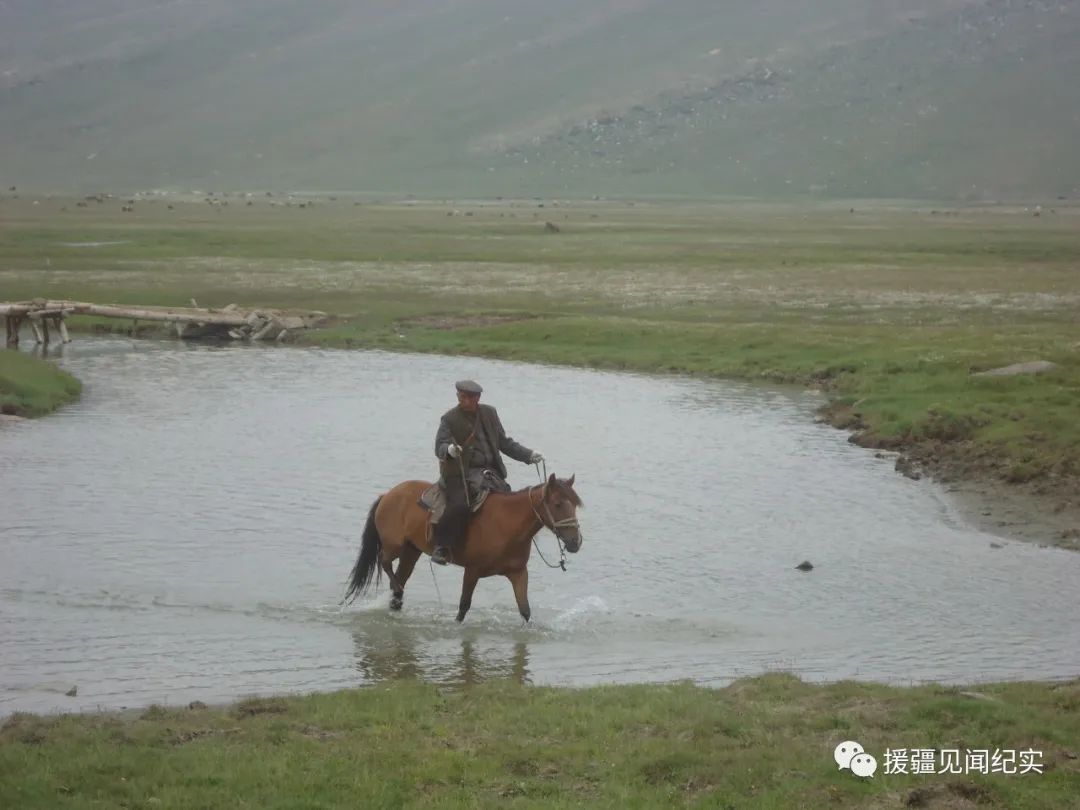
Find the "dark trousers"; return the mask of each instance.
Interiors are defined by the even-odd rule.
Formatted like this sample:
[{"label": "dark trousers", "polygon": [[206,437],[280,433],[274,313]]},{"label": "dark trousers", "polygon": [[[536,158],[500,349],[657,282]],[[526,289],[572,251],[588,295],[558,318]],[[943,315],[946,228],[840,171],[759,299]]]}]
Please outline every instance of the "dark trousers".
[{"label": "dark trousers", "polygon": [[461,478],[447,480],[444,493],[446,501],[443,514],[439,521],[433,528],[432,538],[435,546],[452,547],[464,535],[470,515],[470,508],[466,498],[465,484]]}]

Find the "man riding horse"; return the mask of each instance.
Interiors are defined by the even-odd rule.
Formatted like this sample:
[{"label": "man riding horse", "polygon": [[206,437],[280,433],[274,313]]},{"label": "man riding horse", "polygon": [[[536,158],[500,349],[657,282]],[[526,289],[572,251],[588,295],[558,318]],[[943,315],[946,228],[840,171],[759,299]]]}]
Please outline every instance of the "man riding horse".
[{"label": "man riding horse", "polygon": [[435,453],[440,463],[440,484],[445,496],[445,511],[433,530],[432,538],[435,548],[431,556],[434,562],[444,565],[449,561],[452,545],[463,537],[473,504],[484,490],[509,493],[510,488],[506,481],[507,473],[501,454],[524,463],[538,464],[544,456],[508,438],[494,406],[479,404],[482,387],[472,379],[456,382],[458,405],[445,413],[441,418],[435,441]]}]

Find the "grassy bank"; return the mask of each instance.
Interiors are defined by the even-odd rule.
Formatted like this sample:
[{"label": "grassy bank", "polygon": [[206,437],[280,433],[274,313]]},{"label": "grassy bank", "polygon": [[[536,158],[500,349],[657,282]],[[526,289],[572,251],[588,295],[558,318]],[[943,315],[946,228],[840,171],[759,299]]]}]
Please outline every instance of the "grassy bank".
[{"label": "grassy bank", "polygon": [[[121,199],[75,208],[73,201],[43,200],[36,207],[26,199],[0,201],[8,226],[0,245],[0,285],[11,298],[45,295],[136,303],[260,305],[325,309],[336,317],[332,327],[300,338],[312,344],[462,353],[593,366],[800,382],[826,389],[832,398],[829,417],[836,425],[857,428],[862,444],[899,449],[941,476],[1005,480],[1056,497],[1062,507],[1080,502],[1080,209],[1046,207],[1038,218],[1023,209],[939,211],[926,207],[806,208],[754,205],[664,205],[507,201],[489,205],[447,204],[378,205],[326,199],[303,209],[282,200],[137,201],[132,212],[120,212]],[[1037,376],[980,379],[973,372],[1037,358],[1058,364],[1052,372]]]},{"label": "grassy bank", "polygon": [[81,386],[78,380],[52,363],[13,350],[0,350],[0,413],[30,417],[44,415],[79,397]]},{"label": "grassy bank", "polygon": [[[150,709],[138,713],[50,717],[13,715],[0,732],[0,806],[21,808],[104,807],[546,807],[938,807],[1061,808],[1074,806],[1080,785],[1080,683],[988,685],[970,691],[936,686],[901,688],[851,683],[812,687],[784,674],[743,680],[718,691],[686,685],[553,689],[494,682],[450,694],[416,681],[298,698],[248,700],[226,708]],[[885,750],[900,749],[1040,750],[1043,773],[885,774]],[[833,763],[834,746],[848,739],[859,741],[880,762],[876,777],[860,779]]]}]

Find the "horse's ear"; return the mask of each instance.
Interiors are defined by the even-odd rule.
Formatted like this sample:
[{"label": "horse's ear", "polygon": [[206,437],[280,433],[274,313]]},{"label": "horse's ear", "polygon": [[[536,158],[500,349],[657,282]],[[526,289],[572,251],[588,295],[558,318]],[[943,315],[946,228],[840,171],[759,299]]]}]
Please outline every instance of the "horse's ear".
[{"label": "horse's ear", "polygon": [[567,480],[567,484],[572,487],[574,483],[576,475],[576,473],[571,475],[571,477]]},{"label": "horse's ear", "polygon": [[555,485],[557,479],[554,473],[551,473],[547,482],[548,485],[553,486]]}]

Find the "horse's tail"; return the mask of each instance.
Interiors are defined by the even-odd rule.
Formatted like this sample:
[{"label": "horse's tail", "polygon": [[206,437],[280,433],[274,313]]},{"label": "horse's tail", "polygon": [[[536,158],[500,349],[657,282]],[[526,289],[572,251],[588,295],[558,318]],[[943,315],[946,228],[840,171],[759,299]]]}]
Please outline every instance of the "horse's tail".
[{"label": "horse's tail", "polygon": [[379,496],[372,505],[363,531],[360,551],[349,581],[349,587],[342,602],[351,602],[368,588],[374,575],[377,585],[381,574],[381,569],[379,565],[379,557],[382,546],[382,541],[375,523],[375,513],[383,496]]}]

